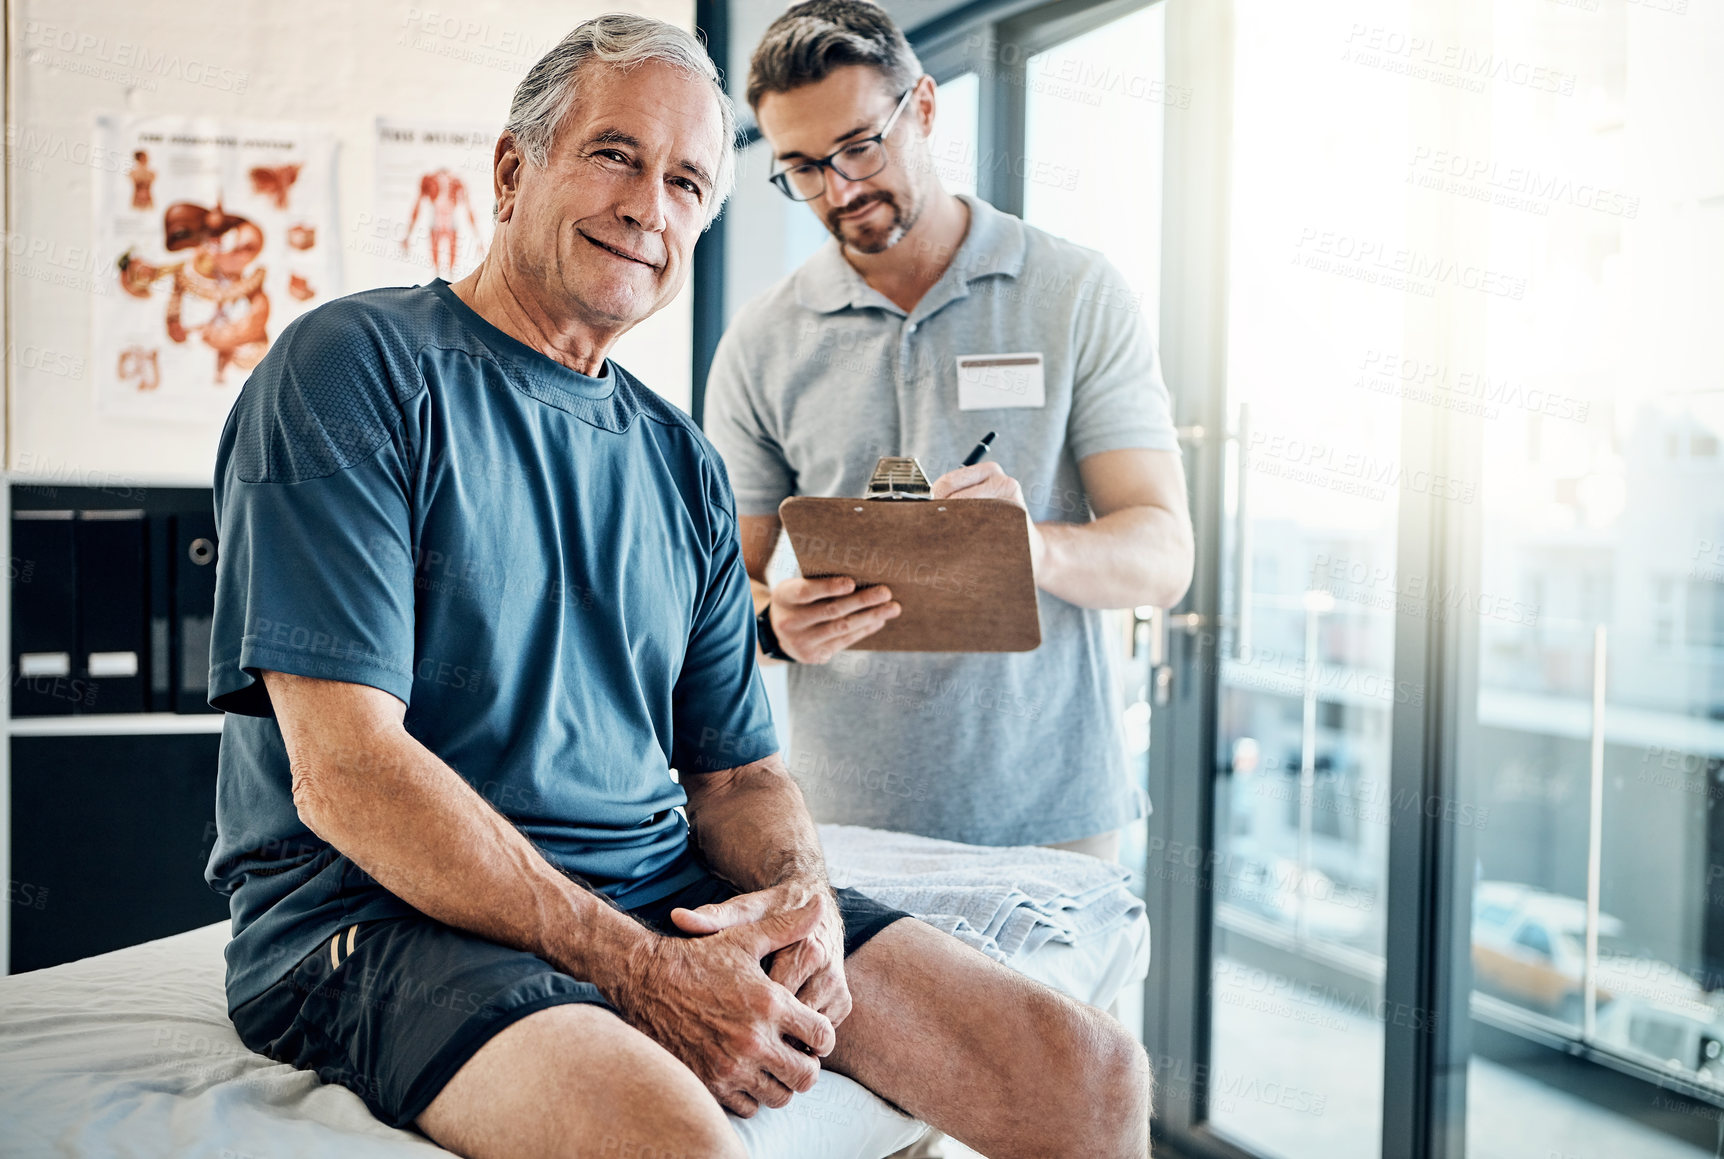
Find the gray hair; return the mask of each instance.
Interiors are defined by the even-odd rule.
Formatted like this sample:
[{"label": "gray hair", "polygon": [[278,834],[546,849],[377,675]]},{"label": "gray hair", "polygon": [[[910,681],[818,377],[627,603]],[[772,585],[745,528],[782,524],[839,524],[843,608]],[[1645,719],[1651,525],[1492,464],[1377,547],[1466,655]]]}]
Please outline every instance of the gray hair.
[{"label": "gray hair", "polygon": [[690,77],[701,76],[709,82],[721,113],[723,139],[706,224],[710,225],[735,185],[736,116],[717,69],[699,41],[690,33],[674,25],[650,18],[627,13],[609,13],[583,22],[538,60],[515,90],[506,127],[530,162],[543,167],[561,120],[574,104],[580,70],[591,60],[626,70],[654,61],[670,64]]},{"label": "gray hair", "polygon": [[755,110],[764,94],[785,92],[820,80],[839,67],[858,64],[873,67],[886,77],[895,94],[913,86],[923,73],[922,66],[901,30],[882,7],[867,0],[806,0],[789,8],[770,25],[752,56],[746,96],[749,106]]}]

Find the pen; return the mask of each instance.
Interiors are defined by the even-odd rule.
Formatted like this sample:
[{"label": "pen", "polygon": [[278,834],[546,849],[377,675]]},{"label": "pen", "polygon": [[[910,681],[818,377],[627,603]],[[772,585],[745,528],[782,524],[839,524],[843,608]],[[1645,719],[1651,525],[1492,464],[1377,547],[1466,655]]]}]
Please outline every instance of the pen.
[{"label": "pen", "polygon": [[962,465],[967,467],[977,464],[988,453],[990,445],[996,436],[996,432],[990,431],[980,439],[976,445],[963,461]]}]

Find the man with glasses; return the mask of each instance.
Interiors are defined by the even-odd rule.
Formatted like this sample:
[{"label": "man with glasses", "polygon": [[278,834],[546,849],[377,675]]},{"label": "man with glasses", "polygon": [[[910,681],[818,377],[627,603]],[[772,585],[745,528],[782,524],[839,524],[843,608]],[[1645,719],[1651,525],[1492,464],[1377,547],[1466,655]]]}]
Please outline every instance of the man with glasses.
[{"label": "man with glasses", "polygon": [[[1120,645],[1099,609],[1176,604],[1190,582],[1192,542],[1183,475],[1166,389],[1137,301],[1107,259],[942,186],[930,153],[936,87],[884,10],[863,0],[812,0],[791,7],[770,26],[752,58],[747,96],[774,157],[773,184],[818,215],[832,239],[801,268],[742,309],[719,345],[707,393],[707,431],[725,459],[734,489],[747,568],[753,582],[763,654],[790,664],[791,765],[817,818],[981,844],[1045,844],[1116,858],[1120,831],[1144,807],[1126,761],[1113,656]],[[779,537],[778,504],[789,495],[861,495],[879,456],[914,455],[930,470],[935,498],[1005,498],[1027,509],[1044,642],[1033,653],[917,654],[855,649],[899,610],[888,585],[856,590],[848,578],[788,578],[768,588],[766,571]],[[992,461],[957,468],[981,434],[997,431]],[[1118,190],[1120,214],[1135,212],[1129,188]]]}]

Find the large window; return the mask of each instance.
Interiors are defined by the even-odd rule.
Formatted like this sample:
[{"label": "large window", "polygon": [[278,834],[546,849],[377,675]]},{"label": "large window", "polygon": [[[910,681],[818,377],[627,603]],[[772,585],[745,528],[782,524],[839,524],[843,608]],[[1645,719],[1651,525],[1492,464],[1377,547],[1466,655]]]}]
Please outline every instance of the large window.
[{"label": "large window", "polygon": [[[1204,803],[1166,824],[1157,940],[1186,935],[1151,984],[1166,1015],[1151,1031],[1177,1072],[1166,1132],[1202,1155],[1596,1159],[1715,1155],[1724,1099],[1724,703],[1724,383],[1709,320],[1724,315],[1724,111],[1712,66],[1724,49],[1720,14],[1677,3],[1490,4],[1483,0],[1401,0],[1308,6],[1232,0],[1230,21],[1169,17],[1171,78],[1226,107],[1202,122],[1229,135],[1220,158],[1204,150],[1205,133],[1168,130],[1166,237],[1220,235],[1226,277],[1216,286],[1200,263],[1175,262],[1164,298],[1213,293],[1227,305],[1211,327],[1163,328],[1165,350],[1218,342],[1226,356],[1181,418],[1205,430],[1195,497],[1206,567],[1188,606],[1197,631],[1178,674],[1197,688],[1162,717],[1158,745],[1186,729],[1203,737]],[[1188,761],[1151,782],[1166,797],[1194,770]]]},{"label": "large window", "polygon": [[1448,368],[1440,397],[1473,412],[1479,445],[1480,601],[1467,627],[1476,642],[1477,681],[1459,706],[1473,795],[1490,820],[1472,835],[1475,909],[1488,898],[1511,912],[1518,929],[1474,921],[1472,1015],[1481,1028],[1468,1072],[1468,1153],[1504,1157],[1537,1147],[1579,1156],[1712,1155],[1714,1146],[1652,1132],[1633,1120],[1669,1118],[1656,1087],[1644,1106],[1610,1114],[1585,1097],[1540,1089],[1537,1069],[1497,1046],[1507,1036],[1550,1036],[1608,1064],[1625,1062],[1724,1106],[1724,907],[1720,907],[1724,829],[1716,820],[1724,774],[1724,657],[1715,548],[1724,524],[1724,378],[1706,319],[1724,313],[1723,107],[1711,78],[1724,38],[1717,12],[1615,3],[1504,14],[1486,47],[1499,58],[1541,63],[1551,85],[1496,85],[1489,94],[1491,130],[1464,163],[1421,161],[1410,176],[1426,198],[1476,198],[1478,257],[1513,281],[1508,292],[1486,295],[1468,358]]}]

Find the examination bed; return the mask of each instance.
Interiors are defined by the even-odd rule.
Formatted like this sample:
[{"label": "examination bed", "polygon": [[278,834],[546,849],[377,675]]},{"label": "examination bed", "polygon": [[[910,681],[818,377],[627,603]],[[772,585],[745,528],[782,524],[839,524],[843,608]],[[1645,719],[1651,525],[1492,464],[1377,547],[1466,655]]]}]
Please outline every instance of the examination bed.
[{"label": "examination bed", "polygon": [[[0,1151],[9,1156],[172,1156],[187,1159],[284,1159],[293,1155],[379,1159],[443,1153],[422,1135],[381,1125],[352,1092],[247,1051],[225,1016],[222,949],[228,937],[227,923],[218,924],[65,965],[0,979]],[[949,931],[1013,968],[1099,1006],[1147,972],[1150,936],[1141,903],[1128,893],[1126,871],[1075,855],[1037,849],[986,849],[844,827],[821,828],[835,884],[854,884]],[[733,1121],[754,1159],[877,1159],[913,1142],[924,1126],[848,1079],[830,1072],[788,1106]]]}]

